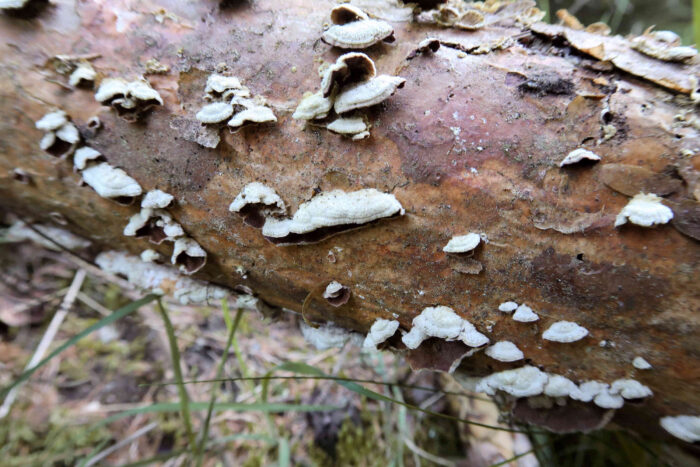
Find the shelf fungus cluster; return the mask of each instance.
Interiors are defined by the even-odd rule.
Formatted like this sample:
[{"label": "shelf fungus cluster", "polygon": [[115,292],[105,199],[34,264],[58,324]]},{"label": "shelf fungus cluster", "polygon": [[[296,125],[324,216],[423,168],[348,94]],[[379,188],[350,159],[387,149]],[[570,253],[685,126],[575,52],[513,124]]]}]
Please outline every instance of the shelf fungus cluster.
[{"label": "shelf fungus cluster", "polygon": [[229,206],[229,211],[238,213],[243,218],[245,223],[256,228],[262,228],[267,217],[278,217],[286,215],[286,207],[284,202],[276,192],[271,188],[259,182],[253,182],[246,185]]},{"label": "shelf fungus cluster", "polygon": [[120,117],[130,122],[135,122],[147,111],[157,105],[163,105],[163,101],[159,93],[143,78],[128,82],[121,78],[105,78],[101,83],[95,95],[95,99],[99,102],[104,105],[110,106],[115,109]]},{"label": "shelf fungus cluster", "polygon": [[485,345],[490,341],[487,337],[476,330],[473,324],[462,318],[450,308],[446,306],[439,306],[435,307],[427,307],[417,316],[412,321],[412,327],[410,331],[402,337],[403,343],[410,349],[417,349],[423,341],[431,337],[436,337],[450,341],[459,340],[468,346],[473,347],[480,347]]},{"label": "shelf fungus cluster", "polygon": [[345,49],[364,49],[382,41],[391,42],[395,41],[393,27],[384,21],[372,19],[362,10],[349,4],[344,4],[336,7],[331,11],[331,20],[333,24],[322,34],[322,40],[332,46]]},{"label": "shelf fungus cluster", "polygon": [[615,227],[618,227],[628,222],[641,226],[648,227],[658,224],[667,224],[673,217],[673,211],[662,203],[662,198],[654,194],[639,193],[633,197],[617,216],[615,222]]},{"label": "shelf fungus cluster", "polygon": [[394,335],[398,329],[400,324],[397,320],[389,320],[379,318],[373,323],[363,343],[363,348],[367,349],[376,350],[378,345],[383,343]]},{"label": "shelf fungus cluster", "polygon": [[494,25],[502,21],[515,20],[522,24],[527,25],[540,20],[544,17],[545,13],[534,7],[534,3],[526,2],[491,1],[485,2],[464,2],[460,0],[448,0],[439,4],[436,8],[422,12],[418,17],[418,21],[435,23],[444,27],[452,27],[469,31],[474,31],[490,25]]},{"label": "shelf fungus cluster", "polygon": [[524,354],[516,345],[509,341],[499,341],[486,349],[484,354],[494,359],[503,362],[512,362],[524,359]]},{"label": "shelf fungus cluster", "polygon": [[71,155],[75,150],[81,138],[78,129],[70,120],[66,113],[61,110],[56,110],[45,115],[34,124],[36,128],[45,132],[45,133],[39,144],[40,148],[49,154],[56,157],[65,157]]},{"label": "shelf fungus cluster", "polygon": [[660,419],[660,424],[667,432],[680,439],[689,443],[695,443],[700,441],[700,416],[684,415],[679,415],[677,416],[667,416]]},{"label": "shelf fungus cluster", "polygon": [[374,221],[403,215],[405,211],[397,199],[391,194],[381,192],[375,189],[364,189],[347,193],[341,190],[335,190],[319,194],[307,202],[300,205],[292,218],[281,219],[273,217],[267,217],[262,228],[263,236],[273,243],[280,245],[306,244],[318,242],[333,235],[362,227]]},{"label": "shelf fungus cluster", "polygon": [[524,304],[519,304],[513,301],[509,301],[499,304],[498,310],[504,313],[513,313],[512,317],[515,321],[527,323],[534,322],[539,320],[539,316],[528,306]]},{"label": "shelf fungus cluster", "polygon": [[299,120],[305,120],[315,125],[324,126],[330,131],[349,137],[355,140],[367,138],[370,134],[366,115],[356,112],[378,104],[387,99],[405,84],[405,79],[387,75],[376,75],[376,69],[373,61],[365,53],[354,52],[341,55],[338,60],[323,71],[320,90],[314,94],[308,93],[303,97],[292,116]]},{"label": "shelf fungus cluster", "polygon": [[195,118],[203,124],[212,125],[222,123],[228,119],[227,125],[232,128],[237,128],[247,124],[272,123],[278,120],[271,109],[267,105],[266,100],[261,96],[251,96],[251,92],[247,87],[242,85],[239,78],[217,74],[213,74],[208,77],[204,99],[211,102],[199,110]]},{"label": "shelf fungus cluster", "polygon": [[684,62],[689,61],[697,55],[697,51],[694,47],[681,45],[681,38],[675,33],[671,31],[652,31],[651,28],[642,35],[634,38],[631,41],[632,48],[642,53],[651,57],[666,61],[675,62]]}]

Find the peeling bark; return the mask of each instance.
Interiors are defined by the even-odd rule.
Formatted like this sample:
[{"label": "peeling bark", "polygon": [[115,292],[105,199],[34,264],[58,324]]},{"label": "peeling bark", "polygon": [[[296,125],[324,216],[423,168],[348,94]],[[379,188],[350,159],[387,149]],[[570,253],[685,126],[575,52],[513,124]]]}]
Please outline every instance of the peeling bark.
[{"label": "peeling bark", "polygon": [[[239,2],[222,9],[216,1],[189,2],[116,0],[107,2],[64,2],[46,7],[33,19],[0,15],[0,209],[49,223],[57,212],[68,222],[65,227],[107,249],[125,250],[137,254],[150,247],[170,258],[173,244],[122,236],[122,230],[139,206],[121,206],[82,185],[69,160],[54,158],[38,149],[42,134],[33,123],[55,108],[64,110],[80,130],[82,141],[139,182],[145,191],[158,188],[175,196],[176,204],[167,211],[207,253],[207,263],[194,277],[224,286],[252,291],[269,305],[300,311],[306,295],[336,278],[353,291],[351,300],[336,308],[324,300],[312,300],[304,316],[366,333],[376,318],[397,319],[405,331],[424,307],[447,305],[494,341],[509,340],[524,352],[527,364],[579,381],[637,378],[656,394],[640,407],[627,406],[615,420],[647,434],[662,435],[657,419],[665,415],[698,414],[700,403],[698,249],[698,125],[694,105],[697,64],[661,62],[633,50],[626,39],[538,23],[528,27],[508,13],[477,30],[465,31],[415,20],[411,8],[396,1],[356,3],[393,26],[396,41],[364,50],[375,62],[378,72],[406,78],[405,86],[385,102],[368,110],[372,137],[357,142],[291,118],[304,90],[319,89],[319,64],[333,64],[342,52],[319,41],[334,2],[308,0]],[[293,212],[316,193],[371,188],[394,195],[407,213],[308,245],[277,246],[227,208],[243,187],[255,180],[273,187]],[[56,56],[86,57],[97,72],[97,86],[106,76],[133,80],[144,74],[165,102],[131,124],[94,100],[94,90],[73,88],[54,60]],[[194,116],[202,106],[207,76],[215,71],[238,77],[256,95],[264,96],[278,122],[264,126],[246,126],[236,132],[200,126]],[[651,228],[628,225],[615,229],[613,220],[636,190],[655,189],[675,214],[674,223]],[[429,341],[409,356],[413,365],[447,370],[468,351],[459,344],[443,347]],[[453,262],[441,249],[451,237],[477,231],[487,238],[470,265]],[[540,335],[553,321],[576,321],[591,332],[587,338],[569,345],[543,341]],[[479,352],[463,359],[456,371],[479,376],[522,365],[492,361]],[[520,403],[515,415],[546,426],[556,426],[561,418],[575,417],[577,404],[548,415]],[[527,304],[541,317],[537,323],[518,323],[497,309],[507,299]],[[559,168],[560,161],[578,147],[591,149],[602,158],[597,164]],[[608,421],[594,408],[581,423],[586,430]],[[631,363],[640,354],[653,365],[653,370],[639,373]],[[442,47],[415,53],[426,36],[438,40]],[[148,74],[154,59],[169,71]]]}]

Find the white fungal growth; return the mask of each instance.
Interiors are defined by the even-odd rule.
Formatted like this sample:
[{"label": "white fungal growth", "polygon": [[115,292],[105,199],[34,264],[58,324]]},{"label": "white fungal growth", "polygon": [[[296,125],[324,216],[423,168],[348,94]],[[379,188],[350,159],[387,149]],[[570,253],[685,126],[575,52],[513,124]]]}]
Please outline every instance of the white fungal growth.
[{"label": "white fungal growth", "polygon": [[609,409],[617,409],[621,408],[624,404],[624,399],[619,395],[613,393],[608,389],[603,389],[593,398],[593,402],[598,406],[602,408]]},{"label": "white fungal growth", "polygon": [[638,356],[634,358],[632,363],[634,367],[640,370],[647,370],[652,369],[652,365],[642,357]]},{"label": "white fungal growth", "polygon": [[5,233],[5,240],[12,242],[19,242],[28,240],[46,248],[56,251],[61,251],[62,247],[67,250],[71,251],[86,248],[90,246],[91,242],[66,230],[49,225],[41,224],[32,224],[33,229],[29,227],[22,221],[16,221]]},{"label": "white fungal growth", "polygon": [[159,93],[151,87],[149,83],[143,79],[138,80],[127,83],[127,96],[133,99],[146,102],[154,101],[161,105],[164,103]]},{"label": "white fungal growth", "polygon": [[326,350],[332,348],[338,348],[343,347],[346,343],[355,341],[355,333],[352,333],[332,323],[327,323],[315,328],[306,324],[306,323],[300,320],[300,328],[305,341],[318,350]]},{"label": "white fungal growth", "polygon": [[588,150],[581,148],[572,151],[560,162],[559,166],[561,167],[577,163],[585,159],[592,161],[599,161],[602,159],[598,155]]},{"label": "white fungal growth", "polygon": [[631,41],[633,48],[646,55],[662,60],[676,62],[684,62],[693,59],[697,54],[697,49],[689,46],[681,46],[681,40],[676,34],[670,31],[647,31],[642,36],[634,37]]},{"label": "white fungal growth", "polygon": [[389,320],[378,318],[372,325],[363,343],[363,348],[368,349],[377,350],[377,345],[384,342],[395,334],[399,327],[400,323],[396,320]]},{"label": "white fungal growth", "polygon": [[667,432],[680,439],[689,443],[694,443],[700,441],[700,416],[682,415],[676,416],[668,416],[660,419],[660,424]]},{"label": "white fungal growth", "polygon": [[499,311],[506,313],[510,313],[514,311],[518,308],[518,304],[516,302],[510,301],[509,301],[501,303],[498,307]]},{"label": "white fungal growth", "polygon": [[300,102],[292,116],[294,119],[305,120],[311,120],[325,118],[333,107],[333,103],[328,97],[323,97],[322,93],[319,92],[314,94],[310,94],[304,97]]},{"label": "white fungal growth", "polygon": [[228,126],[235,127],[239,127],[248,122],[257,123],[276,122],[277,119],[272,110],[265,106],[257,105],[245,109],[235,114],[232,119],[228,121]]},{"label": "white fungal growth", "polygon": [[618,394],[626,399],[639,399],[653,396],[651,389],[637,381],[632,379],[619,379],[612,383],[610,392],[613,394]]},{"label": "white fungal growth", "polygon": [[233,89],[244,89],[238,78],[234,77],[225,76],[217,74],[213,74],[208,77],[205,89],[205,94],[223,94],[225,91]]},{"label": "white fungal growth", "polygon": [[334,107],[336,112],[340,114],[351,110],[373,106],[385,100],[395,93],[395,91],[404,85],[406,80],[399,77],[384,75],[380,75],[370,80],[352,85],[342,90],[335,100]]},{"label": "white fungal growth", "polygon": [[135,121],[141,114],[155,105],[163,105],[163,101],[159,93],[143,78],[128,82],[120,78],[105,78],[101,83],[95,96],[96,100],[105,105],[111,105],[118,113],[122,117],[128,121]]},{"label": "white fungal growth", "polygon": [[124,236],[148,237],[152,243],[159,244],[164,240],[173,241],[185,234],[182,227],[176,222],[172,218],[167,212],[161,209],[142,208],[140,212],[132,216],[129,221],[123,232]]},{"label": "white fungal growth", "polygon": [[351,52],[340,56],[333,65],[332,65],[324,72],[321,84],[321,93],[323,97],[330,97],[335,87],[341,88],[347,84],[366,81],[376,76],[376,70],[374,62],[366,54],[357,52]]},{"label": "white fungal growth", "polygon": [[352,118],[339,118],[327,125],[327,129],[333,132],[348,136],[353,136],[353,140],[356,135],[369,136],[368,127],[362,118],[358,117]]},{"label": "white fungal growth", "polygon": [[443,251],[449,253],[463,253],[471,251],[477,247],[481,240],[480,235],[475,233],[470,233],[466,235],[452,237],[449,241],[445,247],[443,247]]},{"label": "white fungal growth", "polygon": [[405,334],[401,339],[409,349],[417,349],[424,340],[430,337],[438,337],[449,341],[456,340],[460,340],[470,347],[479,347],[488,343],[489,339],[478,331],[469,321],[463,319],[450,308],[445,306],[438,306],[436,307],[427,307],[417,316],[412,321],[413,326],[409,333]]},{"label": "white fungal growth", "polygon": [[[219,300],[228,296],[229,292],[225,289],[182,276],[173,268],[144,261],[138,257],[129,255],[123,252],[110,251],[99,254],[95,261],[100,268],[110,273],[124,276],[133,286],[150,291],[157,294],[171,294],[183,304],[198,303],[206,303],[212,300]],[[250,308],[251,300],[239,300],[236,306]]]},{"label": "white fungal growth", "polygon": [[649,227],[656,224],[664,224],[669,222],[673,217],[673,211],[662,203],[662,199],[654,194],[639,193],[633,197],[617,216],[615,222],[615,227],[625,224],[628,220],[632,223],[640,226]]},{"label": "white fungal growth", "polygon": [[343,286],[342,284],[336,281],[333,281],[329,283],[324,292],[323,295],[324,298],[331,298],[335,296],[342,290]]},{"label": "white fungal growth", "polygon": [[333,281],[328,284],[322,296],[334,307],[338,307],[348,302],[350,295],[350,289],[336,281]]},{"label": "white fungal growth", "polygon": [[81,170],[85,169],[89,161],[94,161],[100,159],[104,159],[99,151],[87,146],[84,146],[79,148],[75,151],[73,156],[74,166],[76,170]]},{"label": "white fungal growth", "polygon": [[520,304],[522,305],[518,306],[513,315],[513,320],[521,322],[534,322],[539,320],[539,316],[528,306],[524,304]]},{"label": "white fungal growth", "polygon": [[80,135],[76,127],[72,123],[68,122],[58,129],[55,133],[56,137],[67,143],[72,144],[76,144],[80,139]]},{"label": "white fungal growth", "polygon": [[532,366],[525,366],[520,368],[496,373],[481,379],[476,388],[477,392],[484,392],[490,395],[494,395],[497,390],[505,392],[516,397],[530,397],[542,394],[544,387],[548,380],[547,374]]},{"label": "white fungal growth", "polygon": [[275,190],[259,182],[253,182],[246,185],[229,206],[229,211],[234,212],[241,212],[247,205],[262,205],[266,206],[266,211],[270,213],[283,214],[286,212],[286,207],[284,202],[275,191]]},{"label": "white fungal growth", "polygon": [[347,49],[360,49],[369,47],[383,40],[392,41],[394,29],[390,24],[380,20],[366,19],[359,21],[354,21],[343,24],[337,24],[332,26],[325,31],[322,36],[322,40],[328,44],[337,47]]},{"label": "white fungal growth", "polygon": [[571,343],[582,339],[588,335],[588,330],[585,328],[573,322],[565,321],[558,321],[560,322],[553,323],[542,335],[545,340],[564,343]]},{"label": "white fungal growth", "polygon": [[267,218],[263,227],[263,236],[273,239],[286,237],[292,234],[305,234],[325,227],[348,226],[358,226],[379,219],[404,214],[404,209],[394,195],[381,192],[375,189],[363,189],[353,192],[347,193],[341,190],[335,190],[317,195],[309,201],[300,205],[293,217],[289,219],[279,220],[271,218]]},{"label": "white fungal growth", "polygon": [[142,189],[138,182],[129,176],[121,169],[113,167],[107,163],[102,163],[86,168],[82,173],[83,181],[95,190],[101,196],[106,198],[135,197],[141,195]]},{"label": "white fungal growth", "polygon": [[485,351],[486,355],[496,360],[503,362],[512,362],[524,359],[524,354],[516,345],[509,341],[499,341],[486,349]]},{"label": "white fungal growth", "polygon": [[48,132],[55,131],[67,123],[68,123],[68,119],[66,114],[63,110],[58,110],[44,115],[42,118],[35,123],[36,128],[43,131]]},{"label": "white fungal growth", "polygon": [[575,383],[566,377],[560,375],[550,374],[548,376],[548,380],[544,388],[544,394],[550,397],[568,397],[572,393],[578,389]]},{"label": "white fungal growth", "polygon": [[162,255],[154,250],[150,249],[148,249],[143,251],[140,255],[141,260],[145,262],[151,262],[162,261]]},{"label": "white fungal growth", "polygon": [[604,391],[608,390],[609,386],[608,384],[597,381],[588,381],[579,385],[578,388],[570,393],[570,397],[575,400],[578,400],[584,402],[590,402],[599,394]]},{"label": "white fungal growth", "polygon": [[118,78],[105,78],[101,83],[95,95],[96,100],[101,103],[108,103],[117,98],[126,96],[127,92],[127,83],[124,79]]},{"label": "white fungal growth", "polygon": [[179,265],[180,270],[186,274],[193,274],[203,267],[206,262],[207,254],[205,250],[194,240],[191,238],[185,237],[183,238],[178,238],[174,243],[173,253],[171,257],[171,263],[175,265]]},{"label": "white fungal growth", "polygon": [[350,4],[342,4],[332,8],[330,16],[333,23],[340,25],[355,21],[369,19],[366,13],[360,9]]},{"label": "white fungal growth", "polygon": [[230,103],[220,102],[216,102],[204,106],[196,115],[196,119],[205,124],[212,124],[221,122],[229,118],[233,113],[233,107]]},{"label": "white fungal growth", "polygon": [[85,62],[79,64],[76,68],[71,74],[69,78],[69,84],[72,86],[84,86],[94,82],[96,77],[96,73],[93,67],[89,63]]},{"label": "white fungal growth", "polygon": [[173,202],[174,198],[172,195],[158,189],[154,189],[146,193],[141,203],[141,207],[149,209],[166,208]]}]

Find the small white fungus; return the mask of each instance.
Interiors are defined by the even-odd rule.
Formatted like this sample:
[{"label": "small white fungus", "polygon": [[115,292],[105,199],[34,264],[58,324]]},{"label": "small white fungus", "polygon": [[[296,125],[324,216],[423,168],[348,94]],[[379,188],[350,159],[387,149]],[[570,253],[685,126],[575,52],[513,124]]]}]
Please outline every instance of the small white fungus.
[{"label": "small white fungus", "polygon": [[257,105],[245,109],[235,114],[228,123],[228,126],[237,127],[249,122],[256,123],[276,122],[277,119],[271,109],[265,106]]},{"label": "small white fungus", "polygon": [[502,302],[498,307],[499,311],[506,313],[510,313],[514,311],[518,308],[518,304],[512,301]]},{"label": "small white fungus", "polygon": [[101,83],[95,95],[96,100],[101,103],[106,103],[118,97],[126,96],[127,92],[127,82],[120,78],[105,78]]},{"label": "small white fungus", "polygon": [[647,370],[652,369],[652,365],[642,357],[638,356],[633,359],[633,366],[638,369],[641,370]]},{"label": "small white fungus", "polygon": [[682,415],[677,416],[667,416],[660,419],[661,426],[668,432],[674,436],[686,442],[693,443],[700,441],[700,416]]},{"label": "small white fungus", "polygon": [[509,341],[499,341],[486,349],[485,351],[486,355],[496,360],[503,362],[512,362],[520,360],[524,358],[524,354],[516,345]]},{"label": "small white fungus", "polygon": [[654,194],[649,194],[641,193],[634,196],[618,215],[615,221],[615,227],[625,224],[628,221],[634,224],[647,227],[657,224],[664,224],[669,222],[673,217],[673,211],[662,203],[662,199]]},{"label": "small white fungus", "polygon": [[99,195],[106,198],[129,197],[134,197],[139,196],[142,192],[141,186],[134,179],[130,177],[121,169],[113,167],[107,163],[102,163],[86,168],[82,173],[84,182],[94,189]]},{"label": "small white fungus", "polygon": [[544,388],[544,394],[550,397],[567,397],[578,388],[575,383],[566,377],[559,375],[549,374],[547,383]]},{"label": "small white fungus", "polygon": [[84,146],[77,149],[74,154],[73,158],[75,170],[82,170],[86,168],[88,162],[91,161],[102,158],[102,156],[100,152],[88,146]]},{"label": "small white fungus", "polygon": [[333,103],[329,98],[324,97],[320,92],[303,97],[292,116],[293,119],[309,120],[325,118],[333,107]]},{"label": "small white fungus", "polygon": [[560,162],[559,166],[561,167],[577,163],[585,159],[593,161],[599,161],[602,159],[598,155],[590,151],[585,149],[580,148],[572,151]]},{"label": "small white fungus", "polygon": [[35,124],[36,128],[46,132],[58,130],[61,127],[68,122],[67,116],[65,112],[61,110],[56,111],[52,112],[45,115],[39,120]]},{"label": "small white fungus", "polygon": [[632,379],[618,379],[612,383],[610,392],[613,394],[618,394],[626,399],[639,399],[653,396],[651,389],[637,381]]},{"label": "small white fungus", "polygon": [[617,409],[621,408],[624,404],[624,400],[620,395],[614,394],[608,389],[603,389],[594,397],[593,402],[598,406],[602,408],[609,409]]},{"label": "small white fungus", "polygon": [[196,119],[205,124],[212,124],[221,122],[229,118],[233,113],[233,107],[230,103],[220,102],[216,102],[204,106],[196,115]]},{"label": "small white fungus", "polygon": [[484,392],[490,395],[494,395],[497,390],[505,392],[516,397],[530,397],[542,394],[544,387],[548,380],[547,374],[532,366],[525,366],[516,369],[495,373],[480,380],[476,387],[476,392]]},{"label": "small white fungus", "polygon": [[172,195],[158,189],[148,191],[142,200],[141,205],[142,208],[152,209],[161,208],[165,208],[173,202],[174,198]]},{"label": "small white fungus", "polygon": [[284,214],[287,210],[284,202],[275,191],[275,190],[259,182],[251,182],[245,186],[229,206],[229,211],[234,212],[239,212],[248,205],[255,204],[262,204],[268,207],[270,211],[279,214]]},{"label": "small white fungus", "polygon": [[427,307],[417,316],[412,320],[413,328],[401,338],[407,347],[411,349],[415,349],[426,339],[430,337],[438,337],[449,341],[459,339],[467,345],[473,347],[479,347],[488,343],[489,339],[485,336],[476,330],[472,323],[463,319],[450,308],[445,306],[439,306],[435,307]]},{"label": "small white fungus", "polygon": [[367,20],[355,21],[339,25],[337,24],[332,26],[325,31],[322,36],[323,41],[330,45],[341,48],[348,49],[357,49],[366,48],[383,40],[390,39],[394,31],[391,25],[383,21],[378,20],[366,19]]},{"label": "small white fungus", "polygon": [[334,104],[335,111],[339,114],[350,111],[355,109],[369,107],[377,104],[387,99],[399,88],[403,87],[406,80],[403,78],[385,75],[380,75],[370,80],[349,86],[343,90],[337,97]]},{"label": "small white fungus", "polygon": [[363,348],[377,350],[377,345],[384,342],[395,334],[399,327],[399,321],[395,320],[389,320],[378,318],[372,325],[363,343]]},{"label": "small white fungus", "polygon": [[443,251],[449,253],[463,253],[471,251],[477,247],[481,240],[480,235],[475,233],[470,233],[465,235],[452,237],[449,241],[445,247],[443,247]]},{"label": "small white fungus", "polygon": [[539,316],[528,306],[524,304],[520,304],[515,311],[512,317],[514,321],[525,322],[534,322],[539,320]]},{"label": "small white fungus", "polygon": [[545,340],[564,343],[571,343],[582,339],[588,335],[588,330],[585,328],[573,322],[565,321],[558,321],[560,322],[553,323],[542,335]]},{"label": "small white fungus", "polygon": [[145,262],[153,262],[160,261],[162,260],[162,256],[157,252],[156,251],[151,249],[148,249],[143,251],[140,255],[141,260]]},{"label": "small white fungus", "polygon": [[[192,274],[202,268],[206,262],[207,253],[196,241],[191,238],[185,237],[183,238],[178,238],[174,243],[173,251],[171,259],[171,264],[179,264],[180,270],[186,274]],[[192,264],[188,264],[188,259],[195,260]]]},{"label": "small white fungus", "polygon": [[208,77],[205,89],[205,93],[210,94],[222,94],[226,91],[232,89],[242,89],[243,87],[239,79],[235,77],[231,77],[217,74],[213,74]]},{"label": "small white fungus", "polygon": [[586,381],[578,386],[578,388],[570,393],[570,397],[575,400],[578,400],[584,402],[590,402],[600,393],[609,389],[609,385],[605,383],[598,381]]},{"label": "small white fungus", "polygon": [[56,137],[68,143],[73,144],[77,143],[80,139],[80,135],[77,128],[72,123],[68,122],[56,131]]},{"label": "small white fungus", "polygon": [[71,74],[69,78],[69,85],[74,86],[85,85],[94,81],[96,77],[96,73],[93,67],[88,63],[81,63]]},{"label": "small white fungus", "polygon": [[367,130],[367,126],[363,119],[359,117],[352,118],[339,118],[327,125],[327,130],[344,135],[356,135],[365,133]]}]

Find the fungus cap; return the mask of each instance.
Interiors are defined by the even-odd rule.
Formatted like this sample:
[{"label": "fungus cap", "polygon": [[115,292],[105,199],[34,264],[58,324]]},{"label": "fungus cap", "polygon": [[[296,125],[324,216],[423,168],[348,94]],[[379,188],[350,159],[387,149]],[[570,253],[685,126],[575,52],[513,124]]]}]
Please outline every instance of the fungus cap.
[{"label": "fungus cap", "polygon": [[582,339],[588,335],[588,330],[581,326],[573,322],[565,321],[558,321],[560,322],[553,323],[542,335],[544,339],[551,341],[563,343],[571,343]]},{"label": "fungus cap", "polygon": [[443,247],[443,251],[447,253],[463,253],[468,252],[476,248],[480,242],[481,238],[479,234],[474,233],[470,233],[465,235],[452,237],[449,241],[445,247]]},{"label": "fungus cap", "polygon": [[667,432],[680,439],[687,442],[692,443],[700,441],[700,416],[682,415],[676,416],[667,416],[660,419],[660,424]]},{"label": "fungus cap", "polygon": [[86,146],[84,146],[77,149],[74,154],[73,158],[75,170],[83,170],[87,165],[88,161],[92,161],[103,158],[101,153],[93,148]]},{"label": "fungus cap", "polygon": [[638,356],[633,359],[633,366],[638,369],[641,370],[647,370],[652,369],[652,365],[642,357]]},{"label": "fungus cap", "polygon": [[363,348],[377,350],[377,345],[384,342],[395,334],[399,327],[399,321],[395,320],[389,320],[378,318],[372,325],[363,343]]},{"label": "fungus cap", "polygon": [[542,394],[544,387],[548,380],[547,374],[530,365],[511,370],[495,373],[481,380],[476,389],[480,390],[492,395],[497,389],[516,397],[530,397]]},{"label": "fungus cap", "polygon": [[332,46],[347,49],[360,49],[369,47],[383,40],[387,40],[391,41],[394,31],[390,24],[380,20],[366,19],[368,20],[355,21],[344,24],[337,24],[332,26],[323,33],[322,40]]},{"label": "fungus cap", "polygon": [[96,77],[96,73],[93,67],[88,63],[81,63],[71,74],[69,78],[69,84],[72,86],[77,86],[86,83],[93,82]]},{"label": "fungus cap", "polygon": [[126,96],[127,92],[127,82],[121,78],[105,78],[101,83],[95,95],[96,100],[101,103],[110,103],[113,99]]},{"label": "fungus cap", "polygon": [[246,206],[252,204],[261,204],[273,207],[275,212],[282,214],[286,211],[285,203],[273,189],[259,182],[251,182],[245,186],[229,206],[229,211],[234,212],[240,212]]},{"label": "fungus cap", "polygon": [[669,222],[673,217],[673,211],[662,203],[662,199],[654,194],[639,193],[633,197],[617,216],[615,222],[615,227],[625,224],[628,220],[632,223],[640,226],[649,227],[656,224],[664,224]]},{"label": "fungus cap", "polygon": [[145,262],[154,262],[158,261],[162,259],[162,257],[159,253],[154,250],[150,249],[145,249],[140,255],[141,260]]},{"label": "fungus cap", "polygon": [[344,89],[336,98],[334,105],[336,112],[340,114],[351,110],[373,106],[387,99],[399,88],[403,87],[406,80],[403,78],[385,75],[380,75],[370,80],[353,85]]},{"label": "fungus cap", "polygon": [[354,135],[366,132],[367,126],[363,119],[359,117],[349,118],[342,118],[341,116],[326,126],[328,130],[344,135]]},{"label": "fungus cap", "polygon": [[504,302],[499,305],[498,310],[505,313],[510,313],[514,311],[518,308],[518,304],[516,302],[510,301],[506,301],[508,302]]},{"label": "fungus cap", "polygon": [[180,266],[180,270],[186,274],[192,274],[202,268],[206,262],[207,253],[196,241],[188,237],[185,237],[175,240],[171,259],[171,263]]},{"label": "fungus cap", "polygon": [[560,162],[559,166],[564,167],[565,165],[569,165],[577,163],[585,159],[592,161],[600,161],[601,157],[591,151],[581,148],[572,151]]},{"label": "fungus cap", "polygon": [[528,306],[524,304],[520,304],[515,311],[512,317],[514,321],[523,322],[533,322],[539,320],[539,316]]},{"label": "fungus cap", "polygon": [[610,392],[613,394],[618,394],[626,399],[639,399],[653,396],[651,389],[637,381],[632,379],[618,379],[612,383]]},{"label": "fungus cap", "polygon": [[142,193],[142,189],[138,182],[129,176],[121,169],[113,167],[107,163],[104,162],[99,164],[89,167],[82,171],[83,181],[95,190],[101,196],[106,198],[129,197],[134,197],[138,196]]},{"label": "fungus cap", "polygon": [[524,354],[516,345],[509,341],[499,341],[489,347],[485,351],[486,355],[496,360],[503,362],[512,362],[524,359]]},{"label": "fungus cap", "polygon": [[329,97],[332,93],[334,86],[341,87],[351,83],[363,82],[376,77],[376,69],[374,63],[371,58],[365,54],[360,52],[352,52],[341,55],[324,73],[321,84],[321,92],[324,97]]},{"label": "fungus cap", "polygon": [[57,130],[68,122],[67,113],[61,110],[57,110],[46,114],[39,120],[35,123],[35,127],[40,130],[48,132]]},{"label": "fungus cap", "polygon": [[76,126],[69,122],[67,122],[56,131],[55,134],[57,138],[67,143],[72,144],[76,144],[80,139],[80,135]]},{"label": "fungus cap", "polygon": [[366,13],[359,8],[349,4],[342,4],[335,7],[331,10],[330,17],[332,22],[337,25],[342,25],[350,22],[369,19]]},{"label": "fungus cap", "polygon": [[233,107],[231,104],[224,102],[216,102],[203,106],[196,115],[196,119],[205,124],[212,124],[221,122],[229,118],[233,113]]},{"label": "fungus cap", "polygon": [[162,105],[163,101],[159,93],[154,89],[150,85],[146,80],[142,79],[127,83],[127,93],[131,98],[146,102],[155,101]]},{"label": "fungus cap", "polygon": [[235,77],[231,77],[218,74],[213,74],[208,77],[205,89],[205,93],[210,94],[214,93],[221,94],[230,89],[243,89],[239,79]]},{"label": "fungus cap", "polygon": [[278,121],[271,109],[264,106],[257,105],[248,108],[235,114],[232,119],[228,121],[228,126],[235,127],[241,126],[248,122],[257,123],[274,122]]},{"label": "fungus cap", "polygon": [[578,400],[584,402],[590,402],[600,393],[609,389],[609,385],[605,383],[598,381],[586,381],[578,386],[578,388],[570,393],[570,397],[575,400]]},{"label": "fungus cap", "polygon": [[550,374],[548,376],[548,380],[544,388],[544,394],[550,397],[567,397],[578,388],[575,383],[566,377],[560,375]]},{"label": "fungus cap", "polygon": [[609,409],[617,409],[621,408],[624,404],[624,400],[620,395],[614,394],[608,389],[604,389],[595,396],[593,400],[594,404],[602,408]]},{"label": "fungus cap", "polygon": [[305,97],[301,100],[292,116],[292,118],[300,120],[309,120],[325,118],[333,107],[333,102],[329,99],[325,97],[320,93],[311,94]]},{"label": "fungus cap", "polygon": [[141,207],[144,208],[156,209],[157,208],[165,208],[173,202],[174,198],[172,195],[158,189],[148,191],[141,202]]}]

